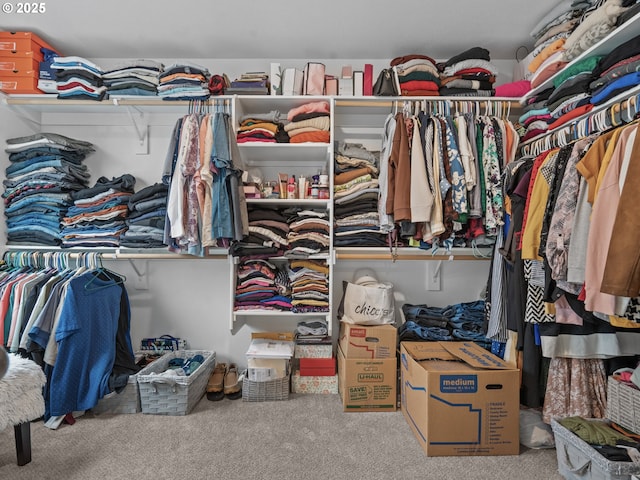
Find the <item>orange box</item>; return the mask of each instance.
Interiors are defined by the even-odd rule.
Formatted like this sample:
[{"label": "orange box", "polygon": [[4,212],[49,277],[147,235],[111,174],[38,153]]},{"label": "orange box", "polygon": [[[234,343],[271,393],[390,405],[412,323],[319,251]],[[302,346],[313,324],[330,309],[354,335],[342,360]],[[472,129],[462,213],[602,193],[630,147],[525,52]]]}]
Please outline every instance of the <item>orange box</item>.
[{"label": "orange box", "polygon": [[33,56],[34,52],[26,52],[30,55],[22,57],[20,56],[4,57],[0,56],[0,75],[5,75],[6,71],[11,73],[21,75],[21,72],[39,70],[40,61]]},{"label": "orange box", "polygon": [[40,55],[40,58],[35,57],[40,61],[43,59],[40,50],[43,47],[54,51],[58,51],[34,33],[30,32],[14,32],[0,31],[0,54],[3,56],[11,54],[21,55],[32,52],[37,55]]},{"label": "orange box", "polygon": [[41,94],[43,92],[37,88],[39,79],[39,75],[37,70],[21,72],[25,74],[15,74],[11,72],[0,72],[0,90],[7,94]]}]

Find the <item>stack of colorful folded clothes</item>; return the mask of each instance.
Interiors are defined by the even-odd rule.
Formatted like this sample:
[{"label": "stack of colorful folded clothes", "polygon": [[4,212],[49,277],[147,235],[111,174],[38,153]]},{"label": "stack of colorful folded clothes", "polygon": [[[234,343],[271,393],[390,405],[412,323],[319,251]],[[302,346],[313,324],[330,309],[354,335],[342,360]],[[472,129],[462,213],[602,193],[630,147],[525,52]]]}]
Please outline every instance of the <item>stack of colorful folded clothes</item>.
[{"label": "stack of colorful folded clothes", "polygon": [[234,310],[280,310],[287,311],[291,309],[290,287],[288,274],[286,270],[265,259],[250,257],[240,257],[237,271],[237,280],[235,294]]},{"label": "stack of colorful folded clothes", "polygon": [[[334,239],[334,246],[386,246],[387,233],[381,230],[378,206],[380,190],[378,180],[378,168],[380,152],[369,150],[362,145],[348,142],[339,142],[335,157],[335,169],[334,188],[336,192],[336,197],[334,203],[334,218],[335,222]],[[346,185],[361,177],[372,179],[364,183],[354,183],[350,190]]]},{"label": "stack of colorful folded clothes", "polygon": [[289,143],[305,143],[310,142],[325,143],[329,143],[330,139],[330,107],[328,102],[324,101],[316,101],[307,103],[289,110],[287,117],[288,123],[285,124],[284,128],[289,137]]},{"label": "stack of colorful folded clothes", "polygon": [[240,118],[240,123],[237,134],[237,143],[259,142],[268,143],[289,143],[289,136],[284,130],[284,125],[280,119],[280,112],[275,110],[268,113],[260,114],[247,114]]},{"label": "stack of colorful folded clothes", "polygon": [[292,293],[292,311],[296,313],[323,312],[329,312],[329,284],[328,280],[329,268],[324,260],[291,260],[289,267],[289,278],[291,283]]},{"label": "stack of colorful folded clothes", "polygon": [[51,133],[39,133],[26,137],[19,137],[6,140],[10,164],[6,170],[6,177],[3,183],[5,189],[2,196],[4,200],[8,244],[22,244],[56,246],[60,244],[60,223],[72,201],[71,194],[87,187],[90,176],[86,165],[82,163],[86,156],[95,150],[91,143]]},{"label": "stack of colorful folded clothes", "polygon": [[490,62],[490,53],[487,49],[480,47],[473,47],[461,53],[438,65],[441,72],[440,96],[495,96],[494,84],[498,73],[497,67]]},{"label": "stack of colorful folded clothes", "polygon": [[159,82],[159,76],[164,67],[161,63],[151,60],[134,60],[122,63],[104,72],[102,78],[110,97],[119,96],[156,96]]},{"label": "stack of colorful folded clothes", "polygon": [[592,92],[591,97],[591,104],[598,105],[605,102],[629,89],[637,86],[640,82],[640,35],[637,35],[621,45],[617,47],[608,54],[599,60],[592,73],[592,80],[590,87]]},{"label": "stack of colorful folded clothes", "polygon": [[435,96],[439,95],[440,81],[438,69],[435,60],[428,56],[417,54],[412,54],[394,58],[390,63],[393,68],[398,84],[398,90],[401,96]]},{"label": "stack of colorful folded clothes", "polygon": [[128,210],[128,201],[134,190],[136,178],[128,173],[111,179],[100,177],[93,187],[83,189],[72,194],[74,204],[68,209],[62,223],[61,239],[63,247],[118,247],[121,234],[125,233],[127,226],[125,221]]},{"label": "stack of colorful folded clothes", "polygon": [[159,76],[158,96],[165,100],[203,100],[209,98],[210,94],[208,83],[210,76],[208,69],[199,65],[191,63],[180,62],[173,64],[165,69]]},{"label": "stack of colorful folded clothes", "polygon": [[104,99],[106,95],[107,89],[103,84],[102,76],[104,72],[99,66],[84,58],[76,56],[67,56],[65,57],[54,57],[51,67],[56,73],[56,83],[59,99],[87,99],[99,101]]}]

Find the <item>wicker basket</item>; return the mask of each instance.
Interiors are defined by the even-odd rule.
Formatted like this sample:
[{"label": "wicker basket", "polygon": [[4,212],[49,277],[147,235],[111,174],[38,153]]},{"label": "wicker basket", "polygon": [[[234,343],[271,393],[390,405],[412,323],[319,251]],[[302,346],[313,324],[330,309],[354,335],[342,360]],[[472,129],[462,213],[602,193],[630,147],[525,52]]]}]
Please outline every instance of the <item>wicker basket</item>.
[{"label": "wicker basket", "polygon": [[[168,353],[139,372],[137,376],[140,395],[141,411],[146,414],[175,415],[185,415],[189,413],[205,393],[207,383],[215,365],[215,352],[195,350],[180,350]],[[167,377],[156,375],[167,370],[171,359],[178,358],[185,360],[199,354],[204,357],[204,362],[189,376]]]},{"label": "wicker basket", "polygon": [[640,433],[640,390],[624,383],[618,381],[614,378],[610,376],[608,379],[607,394],[607,404],[605,414],[606,418],[637,434]]},{"label": "wicker basket", "polygon": [[249,380],[245,377],[243,381],[242,390],[242,395],[243,401],[254,402],[288,400],[290,388],[290,374],[285,377],[280,379],[265,381],[253,381]]},{"label": "wicker basket", "polygon": [[[138,373],[129,376],[127,384],[122,391],[118,393],[114,392],[100,399],[96,405],[90,410],[95,414],[132,414],[141,412],[141,408],[138,381]],[[153,352],[138,352],[136,355],[136,361],[140,355],[146,356]]]}]

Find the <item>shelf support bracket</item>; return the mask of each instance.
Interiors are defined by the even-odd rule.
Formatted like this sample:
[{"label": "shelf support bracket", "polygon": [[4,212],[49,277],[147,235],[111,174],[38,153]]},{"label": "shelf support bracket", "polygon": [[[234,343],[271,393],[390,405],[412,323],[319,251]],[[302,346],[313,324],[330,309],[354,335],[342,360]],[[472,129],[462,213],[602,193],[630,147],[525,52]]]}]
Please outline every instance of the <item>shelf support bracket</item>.
[{"label": "shelf support bracket", "polygon": [[132,123],[136,131],[138,139],[138,144],[136,150],[136,154],[141,155],[147,155],[149,151],[148,139],[149,135],[149,128],[148,121],[144,113],[138,110],[137,114],[140,118],[137,120],[132,112],[133,108],[127,105],[126,109]]},{"label": "shelf support bracket", "polygon": [[128,260],[130,264],[136,275],[134,288],[137,290],[148,290],[148,277],[147,272],[148,268],[146,265],[147,261],[144,261],[145,265],[144,271],[140,270],[135,263],[130,257]]}]

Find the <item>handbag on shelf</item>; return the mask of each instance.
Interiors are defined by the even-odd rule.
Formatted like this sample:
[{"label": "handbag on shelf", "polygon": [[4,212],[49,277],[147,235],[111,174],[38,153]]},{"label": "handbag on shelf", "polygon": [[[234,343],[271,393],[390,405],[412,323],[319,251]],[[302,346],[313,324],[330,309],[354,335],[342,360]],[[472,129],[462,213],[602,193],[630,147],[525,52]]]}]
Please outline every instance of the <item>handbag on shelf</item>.
[{"label": "handbag on shelf", "polygon": [[391,68],[386,68],[381,71],[377,78],[375,83],[373,87],[373,96],[398,96],[399,93],[397,89],[395,78],[395,71]]}]

